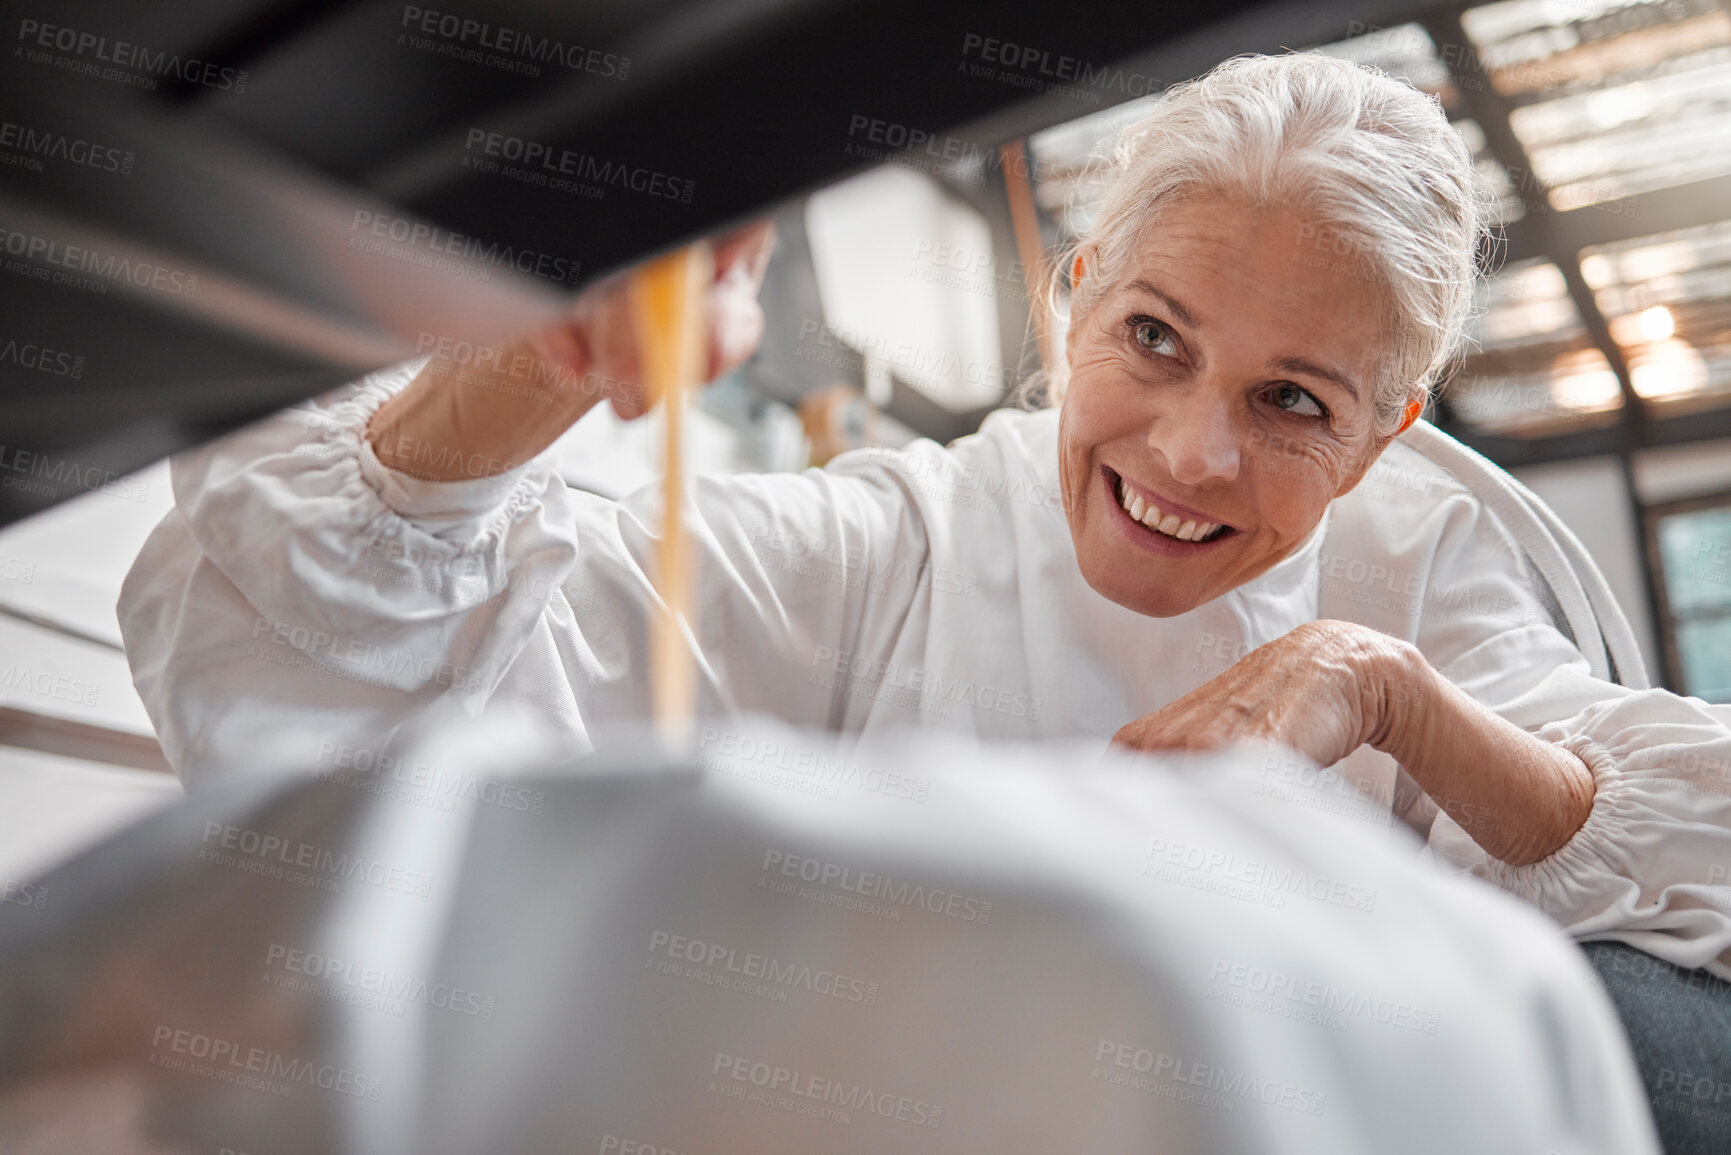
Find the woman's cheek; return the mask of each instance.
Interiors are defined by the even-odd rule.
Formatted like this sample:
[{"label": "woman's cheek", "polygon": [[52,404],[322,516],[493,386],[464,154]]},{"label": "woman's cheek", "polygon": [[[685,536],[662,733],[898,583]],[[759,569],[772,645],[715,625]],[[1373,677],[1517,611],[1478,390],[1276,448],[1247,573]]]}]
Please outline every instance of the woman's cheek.
[{"label": "woman's cheek", "polygon": [[1289,446],[1287,452],[1253,458],[1249,473],[1256,490],[1256,504],[1267,524],[1277,527],[1283,536],[1308,532],[1336,492],[1339,464],[1333,455],[1312,447]]},{"label": "woman's cheek", "polygon": [[1134,433],[1147,423],[1146,404],[1150,397],[1147,384],[1132,371],[1123,358],[1105,350],[1073,362],[1069,395],[1077,404],[1078,428],[1087,427],[1098,444]]},{"label": "woman's cheek", "polygon": [[1071,378],[1064,400],[1066,421],[1076,440],[1088,442],[1088,449],[1110,438],[1107,432],[1115,413],[1122,415],[1123,403],[1108,374],[1100,371],[1099,367],[1082,363],[1073,365]]},{"label": "woman's cheek", "polygon": [[1260,478],[1281,483],[1291,488],[1318,489],[1331,493],[1342,474],[1342,456],[1335,446],[1317,441],[1314,436],[1293,433],[1277,427],[1256,430],[1248,440],[1247,453],[1253,473]]},{"label": "woman's cheek", "polygon": [[1269,520],[1280,528],[1283,537],[1297,539],[1308,533],[1320,519],[1333,493],[1325,486],[1312,484],[1303,486],[1291,485],[1282,486],[1269,499],[1276,509]]}]

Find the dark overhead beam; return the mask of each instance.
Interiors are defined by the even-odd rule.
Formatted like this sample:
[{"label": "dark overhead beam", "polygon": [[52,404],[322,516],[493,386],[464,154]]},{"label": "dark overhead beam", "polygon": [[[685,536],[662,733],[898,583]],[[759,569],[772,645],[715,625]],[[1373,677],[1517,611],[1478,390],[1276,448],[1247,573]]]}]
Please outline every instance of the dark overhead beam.
[{"label": "dark overhead beam", "polygon": [[1548,254],[1549,247],[1575,253],[1590,247],[1639,239],[1657,234],[1723,222],[1731,211],[1731,177],[1719,177],[1640,194],[1609,203],[1544,214],[1543,224],[1530,216],[1506,226],[1506,259],[1512,262]]},{"label": "dark overhead beam", "polygon": [[[497,75],[397,46],[400,5],[393,0],[261,4],[197,50],[259,67],[244,95],[176,102],[172,75],[135,78],[158,94],[107,81],[71,57],[9,55],[0,64],[0,102],[8,121],[60,139],[98,142],[130,158],[122,174],[66,163],[0,167],[0,227],[30,243],[0,284],[7,338],[68,353],[80,373],[52,379],[34,368],[0,363],[0,423],[7,462],[55,460],[87,477],[127,471],[294,399],[279,387],[299,380],[308,391],[412,354],[426,334],[490,341],[558,308],[577,284],[875,163],[948,164],[961,152],[985,158],[988,181],[997,141],[981,139],[967,124],[1026,102],[1028,88],[969,73],[984,37],[1025,45],[1028,77],[1062,57],[1098,69],[1247,7],[1116,1],[1084,11],[1035,0],[685,0],[609,11],[624,50],[637,53],[628,84],[550,70],[535,95],[500,108]],[[476,276],[441,275],[420,261],[360,249],[359,213],[436,227],[496,250],[563,257],[574,275],[553,281],[458,257]],[[601,198],[576,196],[463,165],[476,128],[593,159],[626,180],[596,179]],[[387,163],[369,191],[278,151],[338,129]],[[82,287],[56,282],[71,250],[160,269],[200,289],[169,300],[160,288],[98,275]],[[88,0],[77,16],[107,46],[136,36],[142,17],[126,0]],[[83,490],[33,485],[0,491],[0,524]],[[445,119],[406,136],[374,109],[437,105]],[[630,187],[644,173],[674,178],[678,195]],[[331,35],[332,22],[346,19],[392,34]],[[151,397],[150,418],[120,396],[131,388]],[[313,99],[339,89],[348,106]]]},{"label": "dark overhead beam", "polygon": [[[1614,424],[1539,437],[1524,437],[1485,433],[1456,423],[1447,427],[1451,435],[1508,469],[1594,456],[1618,455],[1623,450],[1623,439]],[[1731,437],[1731,406],[1701,412],[1653,418],[1647,422],[1641,448],[1654,448]]]},{"label": "dark overhead beam", "polygon": [[[355,5],[356,0],[276,0],[247,16],[220,34],[193,48],[187,55],[202,60],[222,61],[227,67],[250,68],[272,50],[302,35],[330,15]],[[174,74],[167,78],[159,91],[160,96],[171,102],[190,102],[214,90]]]},{"label": "dark overhead beam", "polygon": [[[634,55],[629,84],[601,85],[576,77],[506,106],[475,111],[424,143],[383,163],[363,179],[368,187],[454,229],[578,254],[596,276],[691,236],[757,214],[788,197],[888,160],[952,172],[981,183],[997,179],[996,148],[1008,139],[1130,96],[1120,63],[1127,56],[1176,39],[1250,5],[1229,4],[1204,12],[1191,6],[1117,0],[1076,11],[1041,0],[876,0],[872,2],[759,0],[748,5],[689,4],[626,46]],[[985,39],[1016,44],[1027,67],[1004,71],[1045,84],[1041,69],[1073,73],[1083,61],[1099,78],[1085,88],[1101,102],[1082,104],[972,72]],[[533,177],[570,178],[569,168],[592,173],[622,168],[662,175],[677,195],[643,195],[613,184],[597,199],[504,177],[509,148]],[[1005,111],[1038,107],[1018,119]]]}]

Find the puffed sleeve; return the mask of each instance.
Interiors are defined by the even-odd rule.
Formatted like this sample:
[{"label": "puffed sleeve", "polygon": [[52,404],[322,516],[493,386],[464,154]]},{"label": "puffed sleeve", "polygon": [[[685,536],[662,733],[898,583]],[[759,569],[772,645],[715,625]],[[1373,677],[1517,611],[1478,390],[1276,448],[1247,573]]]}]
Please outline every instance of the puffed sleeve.
[{"label": "puffed sleeve", "polygon": [[[654,487],[616,502],[568,488],[545,459],[474,481],[427,483],[382,466],[363,434],[372,415],[420,366],[412,364],[384,372],[179,457],[171,464],[176,507],[151,536],[126,579],[118,610],[133,676],[170,761],[190,786],[221,773],[295,765],[366,771],[398,729],[414,717],[528,707],[573,754],[588,751],[595,725],[648,715],[647,630],[657,596],[650,577],[661,515]],[[762,712],[820,727],[832,711],[833,690],[807,676],[815,656],[834,648],[885,646],[919,588],[893,585],[869,598],[866,576],[886,553],[919,560],[927,539],[919,514],[894,486],[812,470],[802,474],[705,478],[695,483],[691,532],[697,555],[697,632],[688,638],[699,672],[699,713]],[[489,463],[463,462],[479,474]]]},{"label": "puffed sleeve", "polygon": [[1439,514],[1445,522],[1429,564],[1419,648],[1440,671],[1479,701],[1528,731],[1575,753],[1592,772],[1596,793],[1588,819],[1566,844],[1542,861],[1516,868],[1485,855],[1458,821],[1442,811],[1430,828],[1429,847],[1437,859],[1479,876],[1543,909],[1579,940],[1619,940],[1680,966],[1731,977],[1731,710],[1661,689],[1633,690],[1595,678],[1577,647],[1555,627],[1543,606],[1542,583],[1494,516],[1464,494],[1449,500]]}]

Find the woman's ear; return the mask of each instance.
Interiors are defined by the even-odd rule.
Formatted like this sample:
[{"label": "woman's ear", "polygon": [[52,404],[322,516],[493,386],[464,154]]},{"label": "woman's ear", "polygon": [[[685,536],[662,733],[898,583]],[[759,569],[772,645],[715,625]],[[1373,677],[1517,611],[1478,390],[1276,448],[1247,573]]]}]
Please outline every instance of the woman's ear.
[{"label": "woman's ear", "polygon": [[1096,254],[1092,245],[1088,244],[1079,248],[1073,253],[1068,270],[1072,293],[1078,288],[1081,282],[1088,273]]}]

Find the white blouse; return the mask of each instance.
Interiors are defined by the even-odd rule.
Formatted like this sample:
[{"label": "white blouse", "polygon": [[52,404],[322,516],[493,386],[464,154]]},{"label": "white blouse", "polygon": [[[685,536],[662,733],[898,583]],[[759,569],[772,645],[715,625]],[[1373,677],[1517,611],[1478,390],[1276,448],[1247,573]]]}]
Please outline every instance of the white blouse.
[{"label": "white blouse", "polygon": [[[1146,618],[1097,595],[1079,573],[1057,483],[1057,412],[999,412],[953,446],[857,451],[803,473],[699,478],[692,529],[700,564],[694,646],[703,717],[752,712],[853,735],[924,726],[996,739],[1099,739],[1197,687],[1252,649],[1318,617],[1354,620],[1415,644],[1445,676],[1499,715],[1577,753],[1593,771],[1598,793],[1588,822],[1552,857],[1522,868],[1491,860],[1387,756],[1363,747],[1328,774],[1345,804],[1368,795],[1427,838],[1431,854],[1536,904],[1579,939],[1618,939],[1678,964],[1731,977],[1731,706],[1595,680],[1579,650],[1552,625],[1512,536],[1473,494],[1398,440],[1293,553],[1259,578],[1173,619]],[[660,496],[652,487],[617,502],[570,489],[544,460],[476,482],[426,483],[382,467],[362,435],[371,414],[420,367],[391,369],[176,459],[172,474],[177,506],[155,531],[128,576],[118,611],[137,686],[173,764],[190,787],[231,770],[308,765],[377,772],[375,752],[408,720],[428,712],[466,717],[527,704],[581,753],[599,725],[648,714],[647,631]],[[704,755],[749,761],[769,755],[732,747],[725,726],[703,726]]]}]

